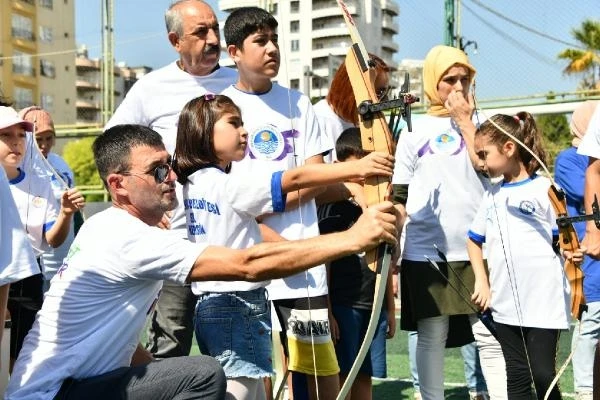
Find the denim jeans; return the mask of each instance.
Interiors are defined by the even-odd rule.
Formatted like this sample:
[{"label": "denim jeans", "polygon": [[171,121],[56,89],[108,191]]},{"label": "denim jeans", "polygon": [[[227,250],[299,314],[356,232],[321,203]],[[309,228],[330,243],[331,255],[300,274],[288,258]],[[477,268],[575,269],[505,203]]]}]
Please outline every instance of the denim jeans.
[{"label": "denim jeans", "polygon": [[572,362],[573,366],[574,382],[575,392],[592,392],[593,388],[593,364],[596,345],[600,336],[600,302],[591,302],[587,304],[588,310],[583,313],[581,320],[577,325],[574,330],[572,338],[572,345],[575,349]]},{"label": "denim jeans", "polygon": [[221,364],[228,378],[246,377],[251,378],[261,378],[273,375],[270,307],[267,302],[266,291],[263,287],[256,290],[221,293],[206,293],[199,296],[196,308],[195,325],[196,336],[201,353],[215,357]]},{"label": "denim jeans", "polygon": [[194,356],[192,357],[176,357],[152,362],[144,366],[130,367],[125,367],[94,377],[79,380],[69,379],[64,382],[54,400],[102,400],[109,399],[152,400],[223,399],[225,394],[226,380],[222,369],[216,360],[207,356]]}]

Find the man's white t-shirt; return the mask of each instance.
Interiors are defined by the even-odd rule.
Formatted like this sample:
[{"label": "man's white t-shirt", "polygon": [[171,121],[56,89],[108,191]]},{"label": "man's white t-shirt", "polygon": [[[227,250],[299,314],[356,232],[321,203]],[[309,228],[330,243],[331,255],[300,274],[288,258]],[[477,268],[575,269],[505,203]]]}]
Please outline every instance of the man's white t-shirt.
[{"label": "man's white t-shirt", "polygon": [[183,285],[195,261],[205,246],[182,239],[179,234],[150,226],[121,209],[112,207],[89,218],[79,232],[63,265],[54,278],[32,328],[26,338],[13,371],[6,395],[6,399],[52,399],[68,376],[77,379],[96,376],[128,365],[139,341],[139,334],[158,297],[164,279]]},{"label": "man's white t-shirt", "polygon": [[180,112],[189,101],[208,92],[219,93],[237,80],[237,70],[222,66],[206,76],[195,76],[181,70],[175,61],[170,64],[147,74],[135,83],[106,125],[105,130],[115,125],[122,124],[137,124],[149,127],[161,135],[168,153],[173,154],[176,141],[177,125]]},{"label": "man's white t-shirt", "polygon": [[35,173],[25,173],[23,169],[19,169],[19,176],[9,181],[12,194],[16,204],[23,225],[35,254],[37,258],[43,253],[51,249],[45,238],[45,233],[55,224],[58,213],[58,209],[50,181],[49,177],[45,176],[41,176]]},{"label": "man's white t-shirt", "polygon": [[0,168],[0,286],[26,278],[40,272],[30,243],[23,229],[23,226],[8,183],[4,168]]},{"label": "man's white t-shirt", "polygon": [[[241,109],[244,126],[248,132],[249,153],[242,161],[233,163],[231,174],[244,173],[260,173],[282,171],[303,165],[308,158],[328,152],[332,148],[330,143],[321,137],[318,123],[309,99],[297,91],[286,88],[274,83],[270,91],[263,94],[251,94],[243,92],[232,86],[221,92],[233,100]],[[300,207],[287,211],[266,216],[263,222],[287,239],[292,240],[317,236],[319,233],[315,201],[312,199],[302,203]],[[268,287],[269,299],[296,298],[310,296],[317,296],[327,294],[327,287],[325,266],[321,265],[298,274],[282,279],[273,280]]]},{"label": "man's white t-shirt", "polygon": [[475,215],[481,201],[486,183],[483,178],[476,173],[469,156],[466,144],[454,122],[448,117],[435,117],[427,115],[417,118],[413,123],[413,132],[406,132],[400,136],[395,156],[396,160],[392,184],[409,184],[409,193],[406,207],[407,217],[404,229],[404,242],[402,259],[426,262],[425,255],[434,260],[439,260],[434,244],[444,252],[449,261],[464,261],[469,259],[466,248],[466,240],[468,227]]},{"label": "man's white t-shirt", "polygon": [[[182,201],[186,216],[187,233],[190,241],[239,249],[248,248],[262,241],[261,232],[255,218],[261,214],[284,211],[285,205],[285,197],[281,191],[281,173],[276,173],[271,177],[269,172],[258,174],[228,174],[216,167],[207,167],[197,171],[188,178],[190,182],[184,185]],[[205,281],[192,283],[192,291],[198,295],[204,292],[221,292],[246,291],[266,286],[270,281],[255,282],[237,281]]]},{"label": "man's white t-shirt", "polygon": [[552,248],[553,233],[556,233],[556,216],[547,194],[550,182],[547,178],[540,176],[519,182],[499,184],[486,193],[468,234],[478,242],[486,242],[491,294],[491,306],[494,320],[503,324],[551,329],[568,329],[570,316],[569,305],[570,288],[562,266],[562,262]]}]

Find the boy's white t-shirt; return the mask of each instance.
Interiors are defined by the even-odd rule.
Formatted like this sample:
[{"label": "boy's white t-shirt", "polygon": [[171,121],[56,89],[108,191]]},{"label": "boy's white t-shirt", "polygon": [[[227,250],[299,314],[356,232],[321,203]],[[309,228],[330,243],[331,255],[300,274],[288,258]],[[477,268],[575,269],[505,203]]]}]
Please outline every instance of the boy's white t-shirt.
[{"label": "boy's white t-shirt", "polygon": [[[188,177],[189,183],[184,185],[182,201],[186,216],[187,235],[190,241],[239,249],[248,248],[262,241],[261,232],[255,218],[261,214],[284,211],[285,197],[281,191],[281,173],[275,173],[271,177],[269,172],[258,174],[228,174],[216,167],[208,167],[199,170]],[[237,281],[205,281],[192,283],[192,291],[198,295],[204,292],[220,292],[247,291],[266,286],[270,281],[255,282]]]},{"label": "boy's white t-shirt", "polygon": [[9,181],[12,194],[16,204],[24,228],[30,241],[36,257],[51,249],[45,238],[45,234],[55,223],[58,213],[58,209],[50,181],[47,176],[41,176],[35,173],[25,173],[23,169],[19,169],[19,176]]},{"label": "boy's white t-shirt", "polygon": [[112,207],[89,218],[79,232],[62,267],[54,278],[32,328],[26,338],[13,371],[6,395],[6,399],[52,399],[58,391],[64,379],[71,377],[78,379],[95,376],[130,365],[131,358],[139,342],[139,335],[157,299],[164,279],[183,285],[196,259],[202,252],[204,246],[181,239],[179,234],[150,226],[121,209]]},{"label": "boy's white t-shirt", "polygon": [[[274,82],[270,91],[263,94],[251,94],[243,92],[232,86],[221,92],[233,100],[241,109],[244,126],[248,132],[249,153],[242,161],[233,163],[231,174],[244,173],[258,173],[284,171],[304,164],[308,158],[328,152],[333,146],[321,137],[318,123],[309,99],[297,91],[285,88]],[[313,237],[319,235],[315,201],[312,199],[302,203],[300,207],[285,212],[268,215],[263,219],[264,223],[289,240]],[[325,266],[321,265],[283,279],[273,280],[268,287],[269,299],[281,299],[323,295],[327,293],[327,287]]]},{"label": "boy's white t-shirt", "polygon": [[4,168],[0,168],[0,281],[0,286],[26,278],[40,272],[30,243],[23,229],[23,226],[5,174]]},{"label": "boy's white t-shirt", "polygon": [[403,230],[404,240],[402,259],[425,262],[425,255],[434,260],[440,260],[433,245],[437,245],[445,254],[449,261],[464,261],[469,259],[466,248],[466,238],[468,227],[475,215],[481,201],[486,184],[485,179],[476,173],[469,156],[466,144],[454,122],[448,117],[435,117],[427,115],[414,119],[412,132],[406,132],[400,135],[395,156],[395,165],[392,184],[409,184],[409,193],[406,208],[408,216]]},{"label": "boy's white t-shirt", "polygon": [[533,179],[528,179],[517,183],[496,185],[486,193],[469,232],[469,236],[478,238],[479,243],[485,239],[491,291],[491,306],[494,320],[503,324],[551,329],[568,329],[570,316],[569,305],[570,288],[562,267],[562,261],[555,253],[552,247],[552,238],[556,228],[556,216],[547,194],[550,182],[546,177],[537,176]]}]

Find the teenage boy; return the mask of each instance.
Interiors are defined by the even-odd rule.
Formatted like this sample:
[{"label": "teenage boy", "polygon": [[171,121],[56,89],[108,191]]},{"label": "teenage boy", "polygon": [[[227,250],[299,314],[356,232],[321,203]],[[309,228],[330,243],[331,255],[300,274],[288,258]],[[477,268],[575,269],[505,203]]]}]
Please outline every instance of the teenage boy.
[{"label": "teenage boy", "polygon": [[[277,76],[280,65],[277,29],[278,24],[274,17],[265,10],[255,7],[245,7],[236,10],[229,15],[225,23],[224,32],[228,53],[237,66],[239,77],[237,82],[221,93],[228,96],[241,108],[244,125],[248,133],[249,153],[244,160],[234,164],[231,173],[246,170],[286,170],[300,165],[323,162],[322,154],[331,150],[330,140],[322,140],[317,121],[309,99],[297,91],[283,87],[270,81]],[[282,342],[288,357],[288,369],[292,375],[295,400],[306,396],[307,388],[311,398],[316,398],[317,386],[320,399],[335,398],[339,390],[338,365],[328,323],[326,270],[324,265],[320,265],[305,272],[274,281],[267,288],[279,321],[273,317],[273,330],[280,324],[283,338]],[[315,198],[324,189],[304,189],[287,195],[286,212],[264,216],[261,221],[284,238],[289,240],[313,237],[319,234]],[[309,326],[317,326],[322,329],[301,329]]]}]

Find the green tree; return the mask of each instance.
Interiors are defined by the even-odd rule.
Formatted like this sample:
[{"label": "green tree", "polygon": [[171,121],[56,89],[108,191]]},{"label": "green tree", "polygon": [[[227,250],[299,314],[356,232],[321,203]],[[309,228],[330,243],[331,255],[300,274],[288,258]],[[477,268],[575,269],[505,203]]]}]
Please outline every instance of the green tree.
[{"label": "green tree", "polygon": [[[73,170],[75,177],[75,181],[78,187],[85,186],[94,186],[101,187],[102,183],[95,165],[92,149],[92,144],[95,138],[89,137],[69,142],[65,146],[63,150],[63,156],[65,160]],[[91,202],[104,200],[104,194],[87,194],[86,201]]]},{"label": "green tree", "polygon": [[583,21],[580,28],[574,28],[571,32],[574,38],[581,45],[576,48],[567,48],[558,54],[559,59],[569,60],[564,70],[564,74],[571,75],[581,74],[583,77],[579,88],[583,90],[593,89],[600,90],[600,21],[596,20],[588,19]]},{"label": "green tree", "polygon": [[536,117],[536,123],[543,136],[544,140],[545,149],[547,153],[547,166],[553,171],[555,158],[558,153],[571,145],[571,141],[572,139],[568,122],[566,116],[563,114],[544,114]]}]

